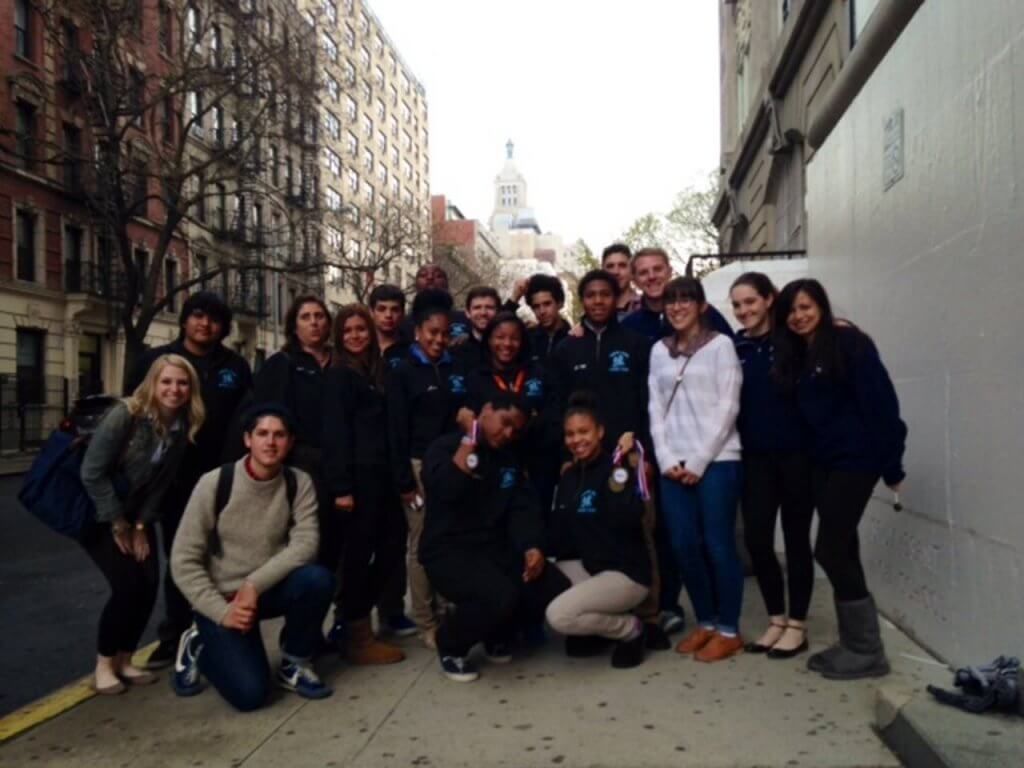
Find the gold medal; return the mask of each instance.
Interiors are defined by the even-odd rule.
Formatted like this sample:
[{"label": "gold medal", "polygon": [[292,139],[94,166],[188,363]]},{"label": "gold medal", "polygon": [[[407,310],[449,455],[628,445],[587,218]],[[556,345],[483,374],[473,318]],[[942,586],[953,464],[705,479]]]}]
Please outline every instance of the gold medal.
[{"label": "gold medal", "polygon": [[608,485],[610,490],[615,493],[622,492],[625,488],[629,478],[629,471],[625,468],[620,466],[614,468],[609,478]]}]

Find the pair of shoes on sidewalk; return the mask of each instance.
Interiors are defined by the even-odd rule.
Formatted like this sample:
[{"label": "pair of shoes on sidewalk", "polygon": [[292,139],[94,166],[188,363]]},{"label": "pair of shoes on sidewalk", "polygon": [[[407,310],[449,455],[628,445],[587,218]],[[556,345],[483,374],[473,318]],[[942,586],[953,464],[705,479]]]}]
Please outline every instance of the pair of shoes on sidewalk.
[{"label": "pair of shoes on sidewalk", "polygon": [[696,660],[707,663],[720,661],[743,652],[745,644],[739,635],[725,635],[713,629],[699,626],[676,645],[676,652],[685,655],[693,655]]},{"label": "pair of shoes on sidewalk", "polygon": [[[174,663],[174,669],[170,679],[172,689],[178,696],[189,697],[200,693],[205,687],[199,669],[199,658],[203,648],[197,628],[193,625],[181,635]],[[292,691],[304,698],[313,699],[322,699],[331,695],[334,691],[319,679],[310,662],[282,658],[276,674],[277,683],[281,688]]]},{"label": "pair of shoes on sidewalk", "polygon": [[[449,679],[456,682],[472,682],[478,679],[480,675],[475,662],[468,656],[460,656],[444,655],[439,652],[439,657],[442,673]],[[489,662],[497,664],[509,664],[512,659],[511,645],[505,641],[484,642],[484,656]]]}]

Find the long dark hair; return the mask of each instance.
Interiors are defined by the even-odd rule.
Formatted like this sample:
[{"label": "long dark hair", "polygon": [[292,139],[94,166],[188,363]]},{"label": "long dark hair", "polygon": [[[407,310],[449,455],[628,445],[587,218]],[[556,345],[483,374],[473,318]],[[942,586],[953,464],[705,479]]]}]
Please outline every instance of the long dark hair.
[{"label": "long dark hair", "polygon": [[[815,369],[822,375],[834,380],[841,380],[846,377],[847,365],[839,345],[838,332],[829,297],[819,281],[809,278],[793,280],[782,289],[775,303],[773,339],[775,354],[774,377],[787,389],[793,389],[801,376]],[[787,320],[799,293],[804,293],[818,306],[820,313],[820,322],[810,343],[789,329]]]},{"label": "long dark hair", "polygon": [[[705,290],[699,280],[693,277],[681,276],[671,280],[666,284],[663,295],[663,304],[682,299],[691,299],[701,306],[707,305]],[[698,323],[702,329],[707,330],[712,326],[706,310],[698,313]]]},{"label": "long dark hair", "polygon": [[[333,324],[334,358],[333,365],[347,367],[379,387],[383,387],[385,368],[382,362],[375,324],[371,313],[365,306],[358,304],[350,304],[339,310]],[[370,336],[370,343],[361,355],[356,356],[346,350],[343,341],[345,323],[354,316],[362,319],[366,325]]]},{"label": "long dark hair", "polygon": [[488,324],[482,336],[482,342],[487,352],[489,362],[493,364],[493,356],[490,349],[490,338],[499,326],[507,324],[515,325],[519,329],[521,341],[519,353],[512,364],[517,367],[523,367],[529,359],[530,352],[527,328],[524,322],[514,313],[505,311],[497,313]]},{"label": "long dark hair", "polygon": [[313,294],[299,295],[289,307],[284,318],[286,339],[281,351],[291,354],[301,352],[302,348],[296,333],[298,315],[303,305],[311,303],[317,304],[325,314],[329,327],[331,322],[331,313],[324,300]]}]

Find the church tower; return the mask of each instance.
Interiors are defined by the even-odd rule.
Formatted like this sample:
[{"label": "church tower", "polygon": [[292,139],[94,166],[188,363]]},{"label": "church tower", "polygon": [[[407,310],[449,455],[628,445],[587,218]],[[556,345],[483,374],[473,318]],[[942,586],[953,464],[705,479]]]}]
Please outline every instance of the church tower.
[{"label": "church tower", "polygon": [[[494,179],[494,208],[489,224],[491,231],[507,231],[515,227],[517,220],[522,220],[524,211],[527,207],[527,183],[514,162],[514,144],[510,138],[506,145],[506,161],[501,171]],[[532,220],[532,211],[528,215]]]}]

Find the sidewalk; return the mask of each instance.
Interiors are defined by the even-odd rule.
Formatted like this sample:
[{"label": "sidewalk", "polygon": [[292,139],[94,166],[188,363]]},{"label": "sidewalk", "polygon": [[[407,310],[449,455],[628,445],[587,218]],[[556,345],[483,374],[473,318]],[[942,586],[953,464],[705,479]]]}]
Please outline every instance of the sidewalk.
[{"label": "sidewalk", "polygon": [[[901,764],[873,732],[878,687],[910,694],[949,674],[890,624],[882,622],[893,673],[885,679],[845,683],[827,681],[803,668],[807,656],[784,662],[747,655],[709,666],[666,652],[652,654],[638,670],[613,671],[605,658],[567,660],[557,639],[541,651],[506,666],[483,665],[480,681],[463,686],[441,678],[434,656],[411,640],[406,644],[410,659],[390,668],[353,668],[333,659],[320,666],[337,691],[325,702],[308,702],[280,692],[269,707],[252,715],[237,715],[211,690],[191,699],[174,698],[165,681],[112,698],[96,697],[0,747],[0,766],[130,766],[136,768],[184,766],[266,768],[321,766],[474,766],[604,766],[623,768],[647,766],[812,766],[816,768],[890,766]],[[818,581],[810,623],[812,651],[833,640],[835,630],[827,582]],[[745,624],[752,633],[766,618],[754,583],[747,580]],[[276,621],[267,627],[267,638],[276,636]]]}]

